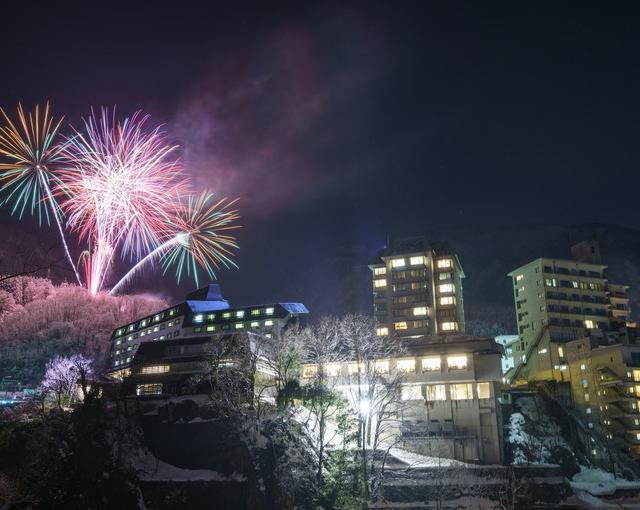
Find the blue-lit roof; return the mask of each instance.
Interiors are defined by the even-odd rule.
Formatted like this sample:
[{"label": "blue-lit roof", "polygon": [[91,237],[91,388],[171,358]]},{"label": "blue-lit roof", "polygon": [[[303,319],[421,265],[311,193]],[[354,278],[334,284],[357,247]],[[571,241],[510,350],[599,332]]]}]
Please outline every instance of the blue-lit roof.
[{"label": "blue-lit roof", "polygon": [[202,312],[206,312],[229,309],[230,307],[229,303],[225,300],[216,300],[212,301],[202,300],[187,300],[186,302],[192,312],[197,313]]},{"label": "blue-lit roof", "polygon": [[280,303],[283,308],[285,308],[286,311],[290,313],[294,313],[298,314],[303,313],[307,314],[309,312],[305,305],[301,303]]}]

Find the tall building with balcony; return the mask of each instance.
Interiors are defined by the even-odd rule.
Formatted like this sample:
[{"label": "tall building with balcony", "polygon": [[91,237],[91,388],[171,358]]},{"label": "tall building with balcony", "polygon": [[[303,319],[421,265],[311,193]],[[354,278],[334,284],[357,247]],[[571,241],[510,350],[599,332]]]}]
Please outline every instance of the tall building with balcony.
[{"label": "tall building with balcony", "polygon": [[512,382],[535,380],[550,380],[563,381],[566,362],[565,343],[591,336],[601,336],[603,332],[615,330],[625,325],[630,315],[625,286],[608,282],[606,275],[607,266],[599,262],[599,250],[594,243],[581,243],[572,248],[575,260],[543,258],[537,259],[516,269],[508,274],[512,278],[519,339],[513,346],[515,368],[507,377]]},{"label": "tall building with balcony", "polygon": [[436,244],[427,242],[423,237],[396,241],[378,253],[369,266],[372,273],[372,281],[375,318],[379,324],[378,335],[393,334],[400,337],[410,337],[459,333],[465,330],[462,283],[465,276],[458,257],[447,243]]}]

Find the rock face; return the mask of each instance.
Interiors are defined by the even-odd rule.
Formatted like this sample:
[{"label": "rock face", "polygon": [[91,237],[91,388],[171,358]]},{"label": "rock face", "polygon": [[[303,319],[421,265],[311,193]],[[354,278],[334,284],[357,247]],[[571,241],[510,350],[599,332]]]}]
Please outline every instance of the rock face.
[{"label": "rock face", "polygon": [[236,419],[203,420],[199,418],[187,423],[182,422],[170,423],[153,416],[142,420],[146,448],[158,459],[157,467],[141,479],[141,488],[145,503],[150,508],[184,508],[197,509],[212,508],[212,502],[219,508],[255,509],[259,510],[272,508],[272,503],[276,498],[273,481],[264,472],[271,461],[268,449],[260,448],[256,439],[246,436],[246,428]]}]

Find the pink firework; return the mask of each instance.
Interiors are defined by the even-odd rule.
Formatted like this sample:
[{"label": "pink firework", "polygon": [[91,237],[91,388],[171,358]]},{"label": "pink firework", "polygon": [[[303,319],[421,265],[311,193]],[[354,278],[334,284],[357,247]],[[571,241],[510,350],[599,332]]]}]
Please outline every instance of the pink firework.
[{"label": "pink firework", "polygon": [[158,247],[161,235],[176,213],[176,206],[181,195],[188,191],[188,183],[182,172],[182,166],[176,155],[177,146],[168,144],[164,133],[158,128],[148,131],[143,128],[149,117],[138,112],[121,123],[105,108],[98,117],[93,113],[84,123],[84,131],[77,131],[64,145],[63,151],[70,164],[59,173],[61,182],[55,193],[61,197],[61,206],[67,215],[69,227],[78,232],[81,238],[88,241],[90,248],[83,258],[87,287],[95,294],[102,288],[116,253],[138,259]]}]

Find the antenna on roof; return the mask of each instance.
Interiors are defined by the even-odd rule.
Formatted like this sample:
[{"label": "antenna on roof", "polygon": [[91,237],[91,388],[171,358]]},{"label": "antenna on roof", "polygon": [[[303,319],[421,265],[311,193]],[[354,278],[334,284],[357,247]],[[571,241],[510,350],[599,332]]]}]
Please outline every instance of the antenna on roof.
[{"label": "antenna on roof", "polygon": [[386,242],[385,247],[387,247],[387,249],[390,245],[390,237],[389,233],[387,233],[386,238]]}]

